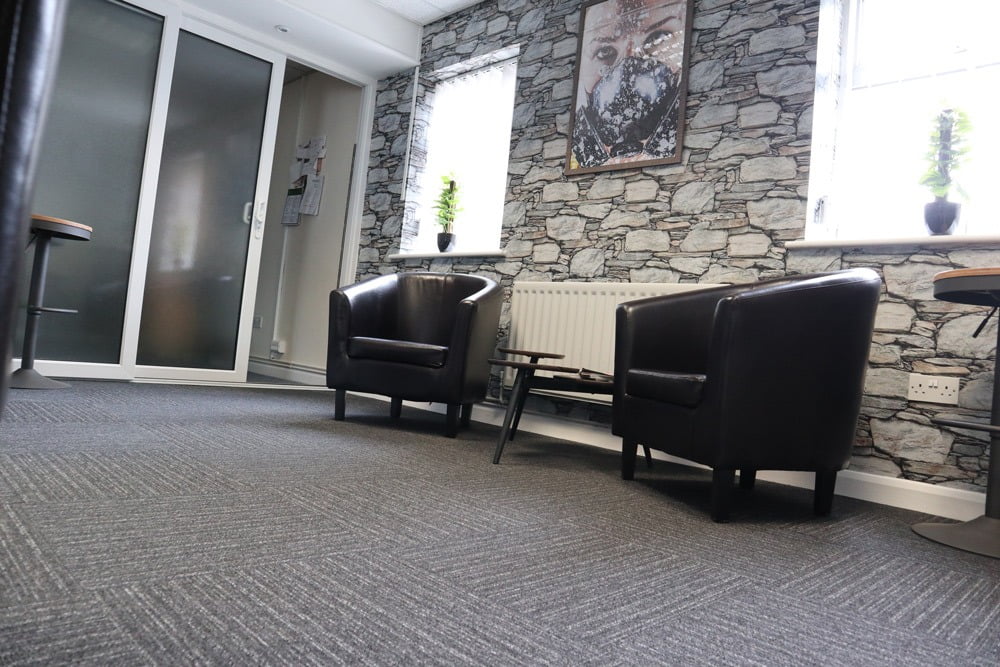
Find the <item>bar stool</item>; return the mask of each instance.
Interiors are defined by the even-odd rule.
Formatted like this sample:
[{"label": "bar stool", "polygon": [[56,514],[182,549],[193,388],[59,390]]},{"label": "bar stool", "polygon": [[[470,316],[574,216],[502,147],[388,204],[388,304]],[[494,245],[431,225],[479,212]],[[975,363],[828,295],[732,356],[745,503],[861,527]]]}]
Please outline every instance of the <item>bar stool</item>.
[{"label": "bar stool", "polygon": [[43,312],[58,313],[77,313],[78,310],[46,307],[43,303],[49,253],[52,238],[71,240],[90,241],[92,228],[76,222],[47,216],[33,215],[31,222],[32,241],[36,244],[28,297],[26,322],[20,368],[11,375],[10,387],[21,389],[50,389],[67,387],[67,384],[50,379],[38,373],[34,368],[39,318]]}]

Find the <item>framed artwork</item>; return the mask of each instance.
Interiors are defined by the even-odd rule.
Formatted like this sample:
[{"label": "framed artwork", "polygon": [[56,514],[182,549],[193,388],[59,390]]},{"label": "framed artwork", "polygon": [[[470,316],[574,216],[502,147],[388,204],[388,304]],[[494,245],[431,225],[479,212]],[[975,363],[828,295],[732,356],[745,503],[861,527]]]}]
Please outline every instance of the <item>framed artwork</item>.
[{"label": "framed artwork", "polygon": [[681,161],[687,84],[688,56],[694,0],[590,0],[581,9],[580,34],[574,80],[574,96],[567,153],[566,174],[583,173],[675,163]]}]

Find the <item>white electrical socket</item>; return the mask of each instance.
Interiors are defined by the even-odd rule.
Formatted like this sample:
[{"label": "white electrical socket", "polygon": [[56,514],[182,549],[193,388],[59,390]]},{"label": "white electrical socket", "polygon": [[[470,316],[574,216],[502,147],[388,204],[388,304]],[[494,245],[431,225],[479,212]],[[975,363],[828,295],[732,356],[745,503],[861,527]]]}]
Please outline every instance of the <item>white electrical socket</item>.
[{"label": "white electrical socket", "polygon": [[945,376],[933,376],[911,373],[909,379],[908,399],[912,401],[958,405],[959,379]]}]

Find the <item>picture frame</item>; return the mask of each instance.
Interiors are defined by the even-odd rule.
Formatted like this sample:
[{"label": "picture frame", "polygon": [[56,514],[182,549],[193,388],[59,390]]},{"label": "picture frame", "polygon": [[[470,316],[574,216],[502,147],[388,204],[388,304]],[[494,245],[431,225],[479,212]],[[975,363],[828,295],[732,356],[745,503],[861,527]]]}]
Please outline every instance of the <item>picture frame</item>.
[{"label": "picture frame", "polygon": [[579,34],[565,173],[577,174],[678,163],[682,156],[689,57],[694,0],[590,0],[581,7]]}]

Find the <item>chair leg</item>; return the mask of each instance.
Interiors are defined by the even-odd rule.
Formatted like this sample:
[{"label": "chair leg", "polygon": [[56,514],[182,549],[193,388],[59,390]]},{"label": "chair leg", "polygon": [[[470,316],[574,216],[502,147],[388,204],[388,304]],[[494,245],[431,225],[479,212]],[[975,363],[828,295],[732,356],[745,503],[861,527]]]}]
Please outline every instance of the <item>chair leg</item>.
[{"label": "chair leg", "polygon": [[460,424],[462,428],[469,428],[471,421],[471,417],[473,405],[472,403],[464,403],[461,407],[461,413]]},{"label": "chair leg", "polygon": [[756,469],[748,468],[741,468],[739,476],[739,485],[742,490],[751,490],[754,488],[756,475]]},{"label": "chair leg", "polygon": [[638,443],[634,440],[623,438],[622,443],[622,480],[630,480],[634,479],[634,474]]},{"label": "chair leg", "polygon": [[458,428],[459,424],[460,404],[447,404],[446,425],[446,429],[445,433],[446,437],[453,438],[457,437]]},{"label": "chair leg", "polygon": [[334,419],[337,421],[343,421],[345,418],[345,403],[346,391],[341,389],[335,389],[335,410]]},{"label": "chair leg", "polygon": [[401,414],[402,400],[401,398],[391,397],[390,412],[391,418],[396,419],[400,418]]},{"label": "chair leg", "polygon": [[727,520],[729,515],[729,504],[731,492],[735,479],[735,469],[723,469],[715,468],[713,471],[711,494],[711,517],[714,522],[723,522]]},{"label": "chair leg", "polygon": [[831,513],[836,480],[837,471],[817,471],[815,479],[814,502],[814,514],[818,516],[826,516]]},{"label": "chair leg", "polygon": [[643,449],[644,451],[647,468],[651,469],[653,466],[653,462],[650,449],[647,445],[643,445]]}]

